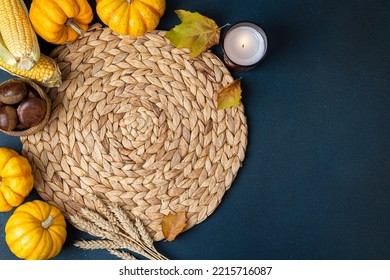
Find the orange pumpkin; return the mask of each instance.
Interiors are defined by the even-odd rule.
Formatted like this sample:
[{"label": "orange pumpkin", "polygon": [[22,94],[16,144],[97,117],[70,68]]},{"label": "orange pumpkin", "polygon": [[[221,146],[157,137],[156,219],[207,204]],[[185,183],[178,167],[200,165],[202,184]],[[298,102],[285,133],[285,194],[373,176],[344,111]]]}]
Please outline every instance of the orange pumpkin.
[{"label": "orange pumpkin", "polygon": [[124,35],[139,36],[155,29],[159,23],[160,19],[164,14],[166,6],[166,0],[97,0],[96,12],[103,23],[107,25],[111,29],[117,33]]},{"label": "orange pumpkin", "polygon": [[61,44],[65,42],[71,42],[77,39],[79,35],[88,30],[89,23],[93,20],[93,11],[87,0],[33,0],[31,5],[29,14],[31,22],[37,34],[48,42],[55,44]]},{"label": "orange pumpkin", "polygon": [[8,148],[0,148],[0,212],[5,212],[9,211],[14,207],[20,205],[32,190],[34,182],[31,166],[28,160],[13,150]]},{"label": "orange pumpkin", "polygon": [[43,260],[52,258],[59,254],[66,239],[67,234],[66,227],[66,222],[64,217],[58,208],[40,200],[35,200],[26,203],[18,207],[11,216],[7,222],[5,228],[6,238],[6,242],[12,252],[18,257],[23,259],[38,260]]}]

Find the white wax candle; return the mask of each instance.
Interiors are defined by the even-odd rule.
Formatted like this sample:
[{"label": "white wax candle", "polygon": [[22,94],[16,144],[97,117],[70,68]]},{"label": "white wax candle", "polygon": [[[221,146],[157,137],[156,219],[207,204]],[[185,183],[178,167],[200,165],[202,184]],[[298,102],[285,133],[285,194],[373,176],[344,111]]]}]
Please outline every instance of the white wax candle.
[{"label": "white wax candle", "polygon": [[241,24],[241,26],[233,27],[228,31],[224,39],[223,45],[226,56],[233,62],[239,65],[243,66],[247,66],[255,64],[265,55],[266,49],[266,40],[260,32],[249,24],[250,25]]}]

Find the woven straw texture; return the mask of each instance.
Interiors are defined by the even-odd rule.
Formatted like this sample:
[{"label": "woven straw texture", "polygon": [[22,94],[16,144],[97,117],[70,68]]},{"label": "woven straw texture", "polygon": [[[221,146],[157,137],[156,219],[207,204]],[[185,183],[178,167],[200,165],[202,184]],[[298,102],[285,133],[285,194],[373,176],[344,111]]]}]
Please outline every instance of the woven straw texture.
[{"label": "woven straw texture", "polygon": [[109,29],[94,25],[84,36],[71,44],[58,46],[51,55],[59,64],[63,77],[61,88],[49,90],[53,108],[50,120],[41,132],[27,137],[22,137],[23,151],[32,164],[36,180],[35,187],[42,198],[63,210],[65,215],[74,214],[82,205],[94,209],[94,202],[87,198],[87,193],[93,193],[105,200],[121,205],[131,217],[137,216],[143,221],[154,240],[162,240],[161,223],[164,215],[186,210],[188,221],[186,230],[206,219],[219,205],[225,193],[231,186],[244,159],[247,142],[247,126],[243,106],[224,110],[216,110],[216,98],[219,90],[234,80],[221,61],[210,51],[190,61],[187,50],[176,49],[163,36],[165,31],[155,31],[136,38],[118,36]]}]

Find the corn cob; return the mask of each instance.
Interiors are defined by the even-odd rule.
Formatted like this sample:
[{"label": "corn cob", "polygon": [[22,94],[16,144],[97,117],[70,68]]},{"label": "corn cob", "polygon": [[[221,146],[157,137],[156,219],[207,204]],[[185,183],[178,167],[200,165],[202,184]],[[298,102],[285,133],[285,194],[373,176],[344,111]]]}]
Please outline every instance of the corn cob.
[{"label": "corn cob", "polygon": [[0,35],[0,59],[2,60],[6,63],[11,65],[16,66],[17,64],[16,58],[11,54],[5,46],[5,44],[1,35],[1,32]]},{"label": "corn cob", "polygon": [[61,77],[61,73],[58,66],[54,60],[47,56],[41,54],[38,63],[30,70],[22,70],[14,66],[10,65],[6,63],[0,59],[0,68],[14,75],[32,80],[46,87],[58,87],[61,85],[62,81]]},{"label": "corn cob", "polygon": [[[27,8],[23,0],[0,0],[0,32],[2,39],[0,43],[4,44],[0,50],[2,53],[1,57],[3,61],[12,61],[11,57],[6,60],[5,57],[12,55],[14,56],[15,60],[14,64],[10,64],[24,70],[29,70],[38,62],[40,54],[40,49],[36,34],[29,19]],[[4,51],[4,47],[8,52]]]}]

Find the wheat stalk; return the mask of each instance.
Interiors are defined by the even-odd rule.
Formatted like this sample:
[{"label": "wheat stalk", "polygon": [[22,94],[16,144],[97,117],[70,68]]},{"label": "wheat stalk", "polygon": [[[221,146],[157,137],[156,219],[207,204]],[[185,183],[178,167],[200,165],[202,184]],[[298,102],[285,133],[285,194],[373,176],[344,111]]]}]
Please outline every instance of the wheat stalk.
[{"label": "wheat stalk", "polygon": [[74,246],[84,249],[119,249],[120,247],[119,245],[114,242],[110,240],[107,240],[102,239],[98,240],[88,240],[76,241],[74,244]]},{"label": "wheat stalk", "polygon": [[138,232],[134,226],[133,222],[130,220],[126,212],[122,209],[116,204],[111,204],[113,205],[109,205],[109,208],[112,212],[120,224],[120,227],[134,239],[137,240],[141,239]]},{"label": "wheat stalk", "polygon": [[101,214],[104,217],[110,222],[114,225],[119,225],[119,223],[115,216],[106,204],[94,194],[89,194],[88,196],[93,202],[94,200],[95,207],[97,212]]},{"label": "wheat stalk", "polygon": [[122,259],[136,259],[133,255],[120,249],[130,250],[149,259],[160,260],[167,260],[167,258],[158,252],[154,246],[153,241],[142,222],[139,218],[135,217],[135,222],[132,222],[126,212],[116,204],[110,203],[105,203],[99,198],[93,195],[92,198],[95,203],[96,211],[83,207],[78,214],[71,215],[70,220],[75,227],[101,239],[95,240],[87,240],[77,241],[73,244],[78,248],[91,250],[98,249],[106,249],[110,253]]},{"label": "wheat stalk", "polygon": [[144,243],[150,246],[153,246],[153,240],[148,233],[145,228],[141,220],[137,217],[135,219],[135,225],[143,242],[146,242]]},{"label": "wheat stalk", "polygon": [[136,258],[132,255],[126,252],[119,250],[112,249],[108,249],[108,250],[111,254],[116,256],[122,259],[127,260],[136,260]]}]

